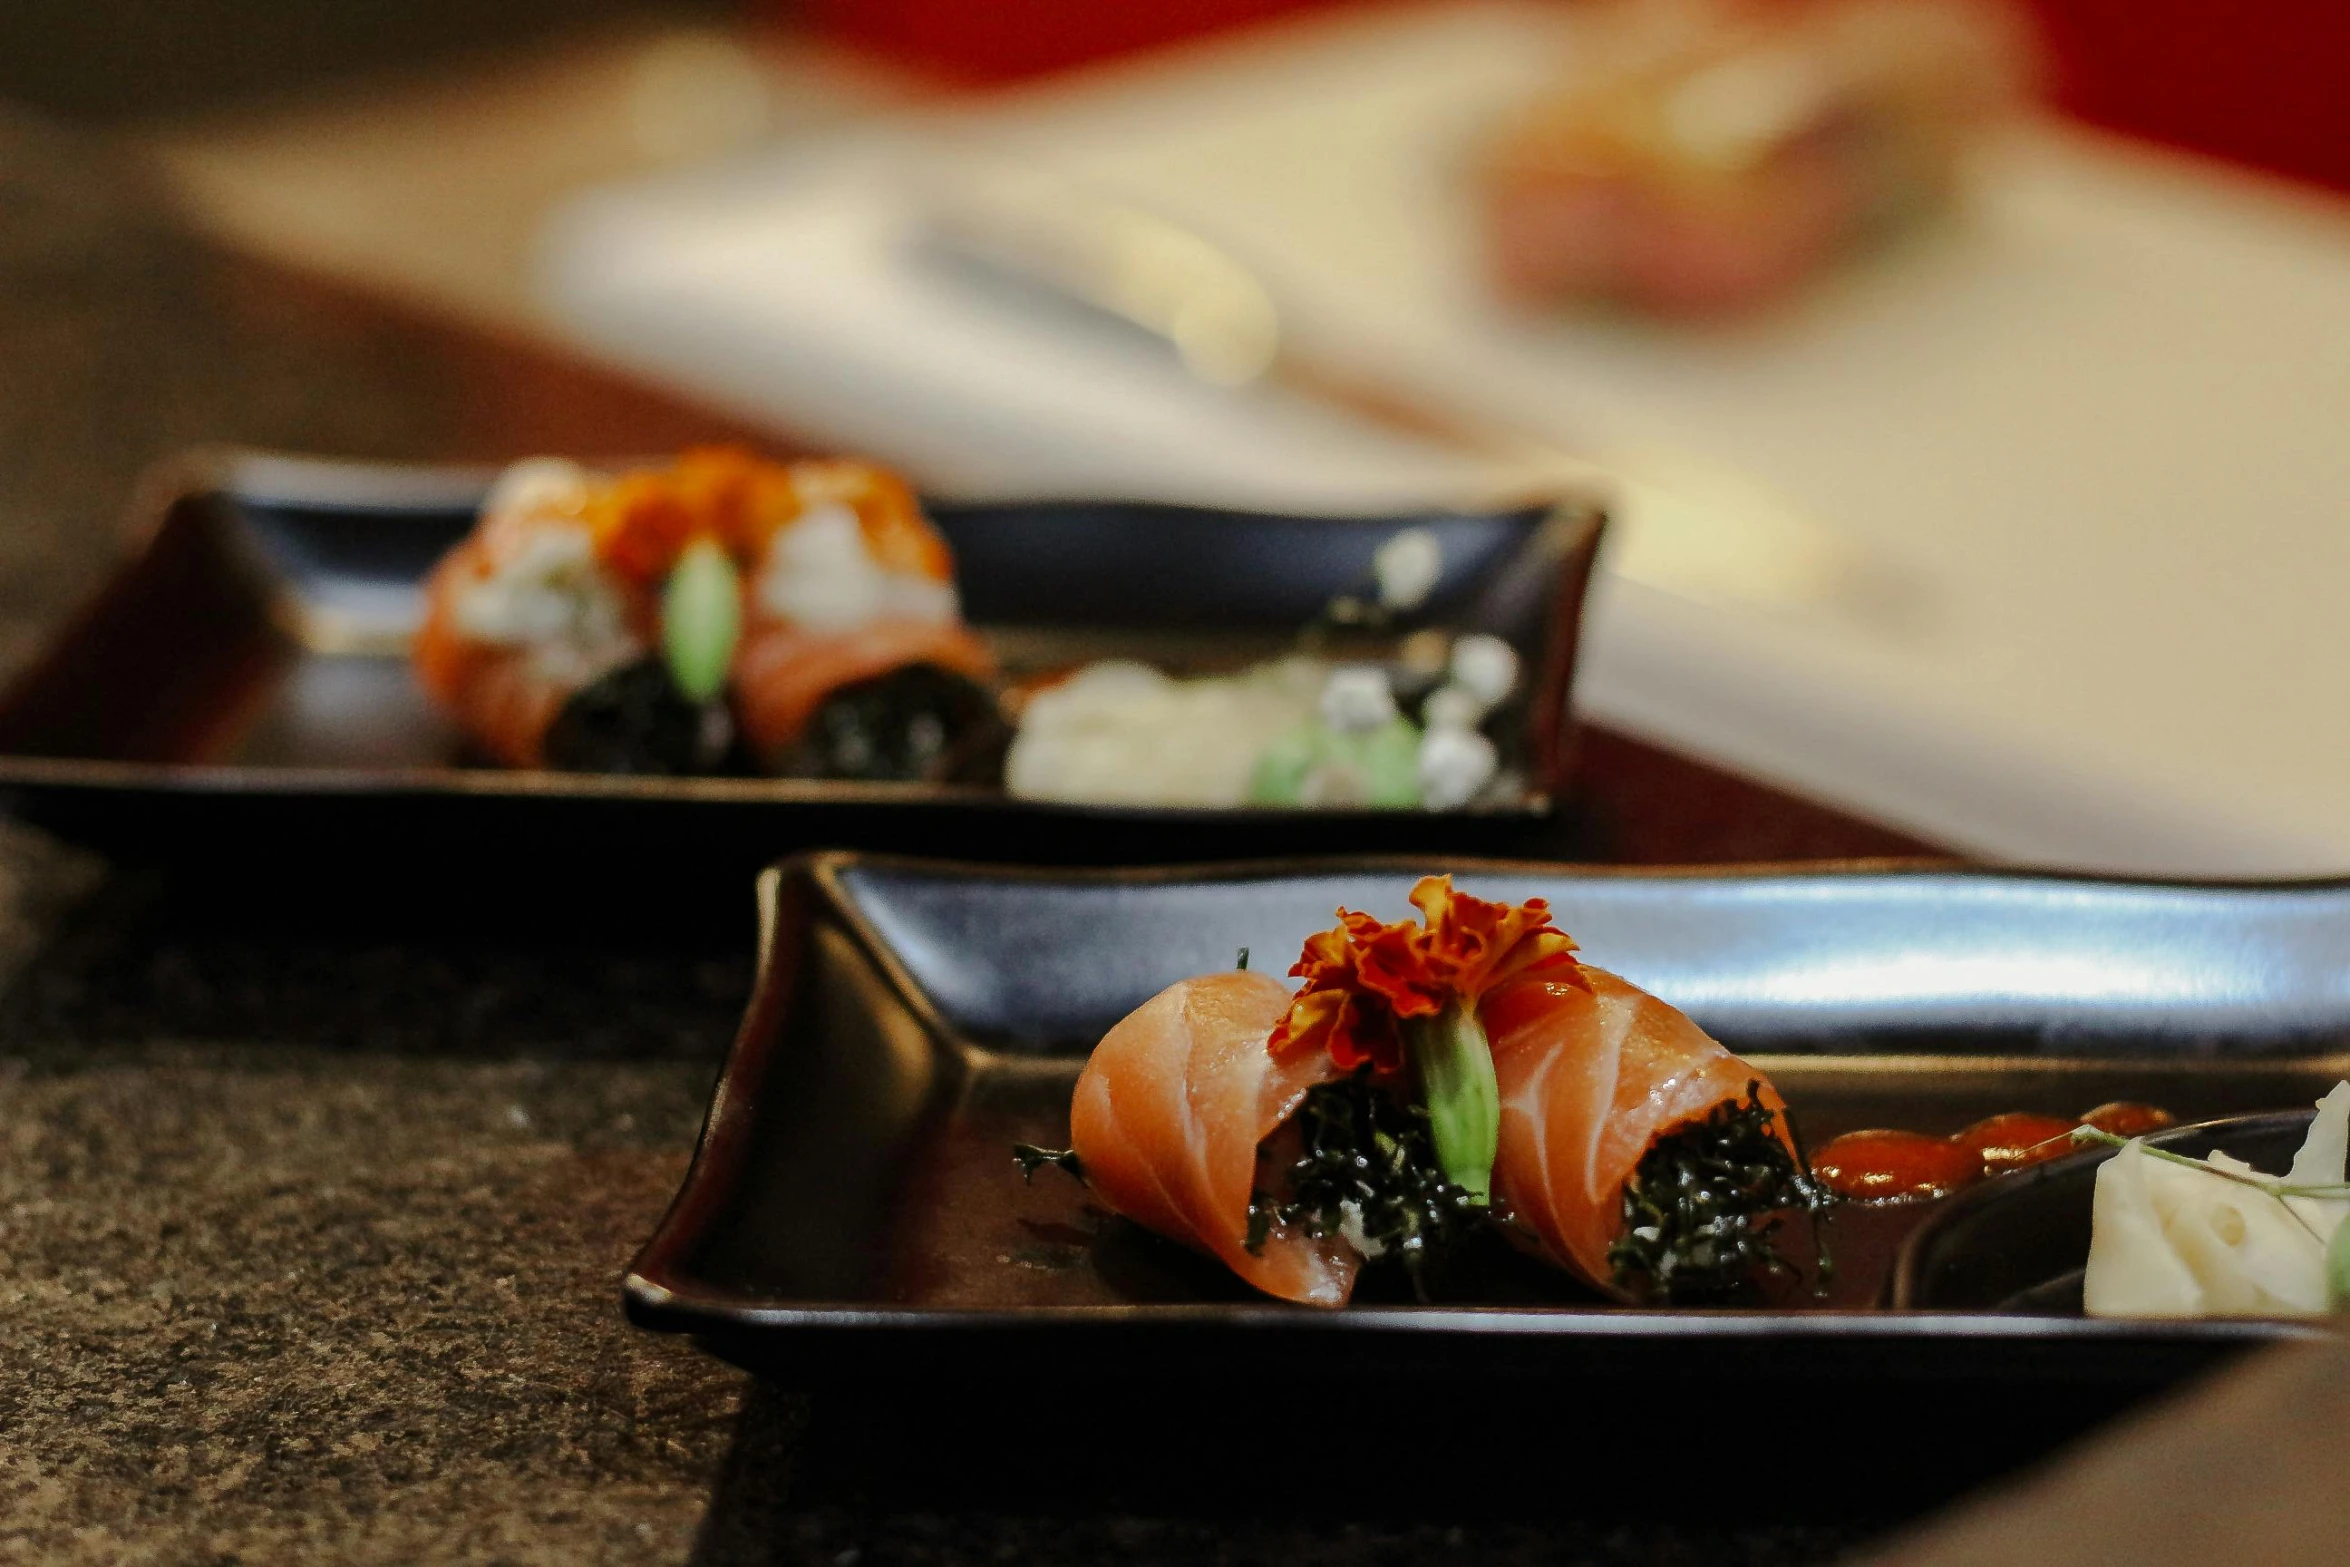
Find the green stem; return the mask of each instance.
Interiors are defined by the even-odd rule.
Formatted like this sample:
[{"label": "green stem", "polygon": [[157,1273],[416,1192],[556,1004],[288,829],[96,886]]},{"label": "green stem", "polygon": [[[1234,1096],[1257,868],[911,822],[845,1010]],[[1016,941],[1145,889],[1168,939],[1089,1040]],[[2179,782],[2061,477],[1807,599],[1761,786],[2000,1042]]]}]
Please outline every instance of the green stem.
[{"label": "green stem", "polygon": [[[2174,1164],[2202,1170],[2206,1173],[2276,1195],[2332,1199],[2350,1197],[2350,1182],[2296,1183],[2257,1172],[2236,1172],[2212,1165],[2204,1160],[2146,1144],[2142,1150],[2151,1157]],[[2067,1134],[2076,1145],[2120,1148],[2140,1139],[2124,1137],[2098,1128],[2081,1126]]]},{"label": "green stem", "polygon": [[[2350,1197],[2350,1183],[2316,1183],[2296,1184],[2276,1177],[2228,1170],[2198,1159],[2141,1143],[2142,1151],[2153,1158],[2192,1169],[2260,1191],[2278,1200],[2287,1213],[2315,1238],[2323,1240],[2313,1225],[2283,1200],[2288,1197],[2335,1199]],[[2101,1145],[2119,1149],[2139,1139],[2127,1138],[2085,1125],[2074,1129],[2069,1135],[2076,1145]],[[2347,1275],[2334,1271],[2334,1249],[2344,1232],[2350,1231],[2350,1222],[2338,1227],[2333,1241],[2328,1242],[2329,1279],[2343,1278]],[[2344,1252],[2343,1267],[2350,1270],[2350,1252]]]},{"label": "green stem", "polygon": [[722,690],[741,629],[740,581],[735,566],[723,547],[712,538],[698,538],[685,547],[671,573],[663,592],[662,633],[664,659],[677,688],[692,702],[709,702]]},{"label": "green stem", "polygon": [[1408,1020],[1404,1029],[1408,1055],[1428,1114],[1434,1152],[1447,1180],[1469,1192],[1480,1206],[1490,1203],[1492,1172],[1497,1154],[1501,1112],[1499,1087],[1487,1036],[1471,1005],[1455,999],[1434,1017]]}]

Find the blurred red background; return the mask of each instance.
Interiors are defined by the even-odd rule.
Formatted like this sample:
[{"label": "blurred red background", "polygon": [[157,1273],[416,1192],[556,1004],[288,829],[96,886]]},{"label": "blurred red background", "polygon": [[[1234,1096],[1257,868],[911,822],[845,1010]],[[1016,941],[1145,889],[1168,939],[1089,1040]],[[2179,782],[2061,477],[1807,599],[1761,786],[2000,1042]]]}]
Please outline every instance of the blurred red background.
[{"label": "blurred red background", "polygon": [[[2058,102],[2089,122],[2350,191],[2350,0],[2031,0],[2055,59]],[[1345,0],[1142,0],[805,0],[804,14],[837,37],[958,80],[981,82],[1018,79],[1291,12],[1332,8]]]}]

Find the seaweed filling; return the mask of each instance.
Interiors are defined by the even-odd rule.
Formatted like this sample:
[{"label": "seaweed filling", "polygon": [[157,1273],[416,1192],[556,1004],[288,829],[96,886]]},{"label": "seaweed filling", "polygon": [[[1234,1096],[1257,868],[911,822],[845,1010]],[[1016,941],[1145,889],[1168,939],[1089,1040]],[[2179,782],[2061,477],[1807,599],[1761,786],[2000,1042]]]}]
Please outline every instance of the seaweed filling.
[{"label": "seaweed filling", "polygon": [[[1623,1191],[1624,1234],[1607,1253],[1618,1283],[1669,1304],[1725,1303],[1748,1297],[1763,1273],[1790,1274],[1795,1270],[1780,1256],[1774,1237],[1787,1211],[1804,1210],[1815,1222],[1835,1199],[1773,1131],[1776,1114],[1760,1102],[1758,1081],[1749,1084],[1745,1101],[1727,1100],[1658,1138],[1642,1157]],[[1833,1268],[1824,1247],[1820,1250],[1819,1281],[1824,1284]]]},{"label": "seaweed filling", "polygon": [[563,770],[633,774],[676,775],[715,772],[724,767],[731,739],[731,724],[722,706],[695,704],[678,689],[662,658],[650,655],[619,666],[574,693],[560,709],[545,738],[542,749],[549,764]]},{"label": "seaweed filling", "polygon": [[1261,1190],[1251,1194],[1247,1245],[1257,1252],[1276,1226],[1294,1227],[1315,1239],[1339,1234],[1372,1261],[1397,1260],[1424,1299],[1426,1270],[1483,1223],[1488,1211],[1468,1190],[1444,1178],[1435,1153],[1426,1112],[1372,1085],[1367,1067],[1350,1078],[1310,1088],[1292,1122],[1302,1151],[1277,1174],[1276,1186],[1286,1197]]},{"label": "seaweed filling", "polygon": [[780,760],[779,771],[793,776],[870,781],[987,781],[1005,738],[993,699],[983,687],[960,675],[931,664],[914,664],[838,688],[813,714],[802,736]]}]

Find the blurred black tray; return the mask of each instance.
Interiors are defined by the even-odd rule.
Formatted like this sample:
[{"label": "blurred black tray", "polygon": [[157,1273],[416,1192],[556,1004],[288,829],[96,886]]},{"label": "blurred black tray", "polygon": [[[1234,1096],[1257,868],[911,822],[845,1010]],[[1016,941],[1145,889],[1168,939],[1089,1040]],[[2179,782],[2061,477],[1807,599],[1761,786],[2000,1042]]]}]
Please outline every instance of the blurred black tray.
[{"label": "blurred black tray", "polygon": [[1340,903],[1394,916],[1414,875],[1442,864],[1483,896],[1547,896],[1590,960],[1657,990],[1772,1074],[1811,1141],[1872,1124],[1944,1133],[2001,1110],[2075,1114],[2111,1098],[2152,1100],[2188,1120],[2309,1103],[2350,1068],[2350,884],[2166,885],[1888,865],[1653,872],[1525,863],[1379,860],[1116,872],[1013,870],[832,853],[782,866],[763,877],[761,974],[681,1193],[623,1281],[627,1311],[644,1326],[699,1335],[716,1353],[793,1382],[865,1388],[1017,1384],[1026,1403],[1075,1385],[1415,1389],[1438,1399],[1550,1382],[1607,1411],[1745,1399],[1779,1435],[1868,1408],[1977,1407],[1998,1414],[1994,1443],[2044,1442],[2291,1328],[2280,1324],[2091,1322],[2073,1314],[1880,1309],[1893,1252],[1933,1204],[1842,1209],[1832,1237],[1844,1275],[1826,1308],[1729,1311],[1616,1309],[1497,1245],[1425,1308],[1373,1289],[1342,1313],[1289,1308],[1254,1295],[1218,1266],[1090,1209],[1084,1191],[1048,1171],[1024,1185],[1008,1154],[1014,1140],[1063,1145],[1071,1087],[1090,1044],[1122,1014],[1177,977],[1228,966],[1241,945],[1275,972]]},{"label": "blurred black tray", "polygon": [[526,887],[540,903],[624,893],[671,902],[745,884],[758,867],[798,848],[833,845],[1048,863],[1164,862],[1303,851],[1507,848],[1548,819],[1573,770],[1572,682],[1583,601],[1604,521],[1589,504],[1567,500],[1490,513],[1304,517],[1117,502],[932,503],[932,515],[955,549],[967,616],[992,641],[1056,660],[1121,654],[1165,661],[1272,654],[1334,594],[1362,586],[1377,546],[1406,525],[1435,531],[1446,566],[1422,620],[1507,636],[1525,657],[1533,695],[1524,734],[1504,738],[1532,785],[1520,805],[1498,811],[1188,810],[1069,806],[1011,799],[996,789],[752,779],[667,779],[510,771],[461,765],[459,739],[416,689],[399,646],[423,573],[471,524],[491,471],[366,464],[229,452],[191,456],[158,476],[141,547],[103,591],[0,699],[0,792],[21,816],[103,849],[250,877],[327,865],[332,875],[493,891]]}]

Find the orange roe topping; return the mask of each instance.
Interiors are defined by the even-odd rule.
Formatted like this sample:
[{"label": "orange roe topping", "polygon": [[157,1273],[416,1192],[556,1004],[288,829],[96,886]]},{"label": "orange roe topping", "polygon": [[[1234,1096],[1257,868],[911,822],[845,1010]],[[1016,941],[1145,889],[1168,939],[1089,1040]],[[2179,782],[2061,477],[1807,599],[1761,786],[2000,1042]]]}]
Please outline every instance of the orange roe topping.
[{"label": "orange roe topping", "polygon": [[883,569],[915,573],[943,581],[951,576],[951,558],[944,542],[929,525],[911,488],[895,474],[871,464],[842,460],[777,463],[735,446],[688,449],[666,468],[635,470],[613,478],[590,497],[585,512],[602,560],[631,580],[652,581],[665,576],[687,544],[700,537],[715,538],[745,569],[755,569],[774,535],[813,507],[843,505],[856,515],[868,549]]},{"label": "orange roe topping", "polygon": [[1399,1020],[1434,1015],[1455,999],[1470,1006],[1501,985],[1537,974],[1589,988],[1572,954],[1576,943],[1552,925],[1547,901],[1538,898],[1513,906],[1455,892],[1449,876],[1422,878],[1409,896],[1423,918],[1384,924],[1366,914],[1340,909],[1338,926],[1309,937],[1291,975],[1305,978],[1305,985],[1267,1041],[1277,1057],[1326,1049],[1335,1064],[1350,1071],[1368,1062],[1381,1074],[1397,1072],[1404,1062]]}]

